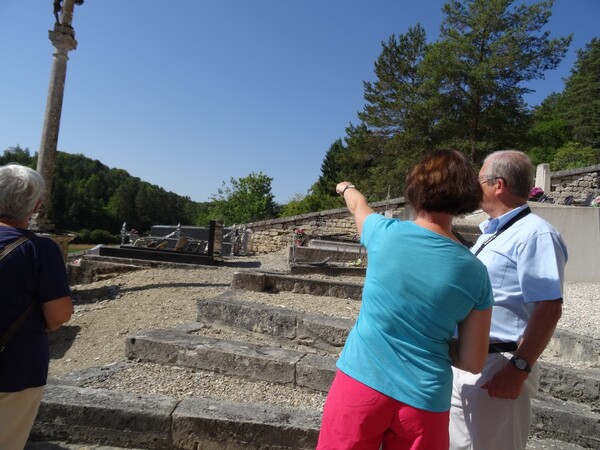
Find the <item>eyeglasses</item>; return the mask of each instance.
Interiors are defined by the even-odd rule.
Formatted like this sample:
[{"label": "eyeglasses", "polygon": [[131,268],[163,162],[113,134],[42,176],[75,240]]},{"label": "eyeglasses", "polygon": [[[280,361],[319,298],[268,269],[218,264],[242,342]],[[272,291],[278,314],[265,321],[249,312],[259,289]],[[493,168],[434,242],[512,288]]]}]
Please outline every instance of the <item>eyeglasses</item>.
[{"label": "eyeglasses", "polygon": [[484,179],[480,178],[479,179],[480,184],[484,184],[486,183],[490,185],[494,184],[496,180],[500,180],[499,179],[503,181],[505,185],[507,184],[506,181],[503,177],[493,176],[488,176],[490,177],[482,178]]}]

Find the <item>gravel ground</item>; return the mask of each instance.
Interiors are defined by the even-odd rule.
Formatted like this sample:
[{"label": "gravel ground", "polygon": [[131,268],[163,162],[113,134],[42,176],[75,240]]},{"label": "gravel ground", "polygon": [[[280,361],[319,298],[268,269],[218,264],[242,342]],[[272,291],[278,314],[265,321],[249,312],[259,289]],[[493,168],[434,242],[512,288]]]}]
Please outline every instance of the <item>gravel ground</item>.
[{"label": "gravel ground", "polygon": [[[126,361],[124,353],[126,339],[146,330],[161,328],[172,328],[196,319],[196,299],[213,297],[228,289],[233,273],[242,269],[231,267],[217,267],[200,266],[190,269],[147,269],[122,274],[93,283],[74,287],[76,299],[75,312],[71,321],[50,336],[51,348],[50,377],[57,378],[73,372],[92,367],[121,364],[125,367],[106,379],[89,382],[88,387],[122,390],[135,393],[168,395],[175,398],[202,397],[321,410],[326,394],[257,381],[247,382],[214,373],[172,366]],[[559,328],[600,339],[600,317],[597,306],[600,283],[574,283],[565,285],[565,305]],[[355,318],[360,304],[356,301],[283,292],[275,294],[246,292],[243,300],[263,303],[346,318]],[[288,270],[287,249],[273,254],[239,258],[239,262],[260,264],[260,270],[284,272]],[[243,334],[207,327],[199,333],[235,340],[247,339]],[[361,278],[337,277],[334,279],[362,282]]]}]

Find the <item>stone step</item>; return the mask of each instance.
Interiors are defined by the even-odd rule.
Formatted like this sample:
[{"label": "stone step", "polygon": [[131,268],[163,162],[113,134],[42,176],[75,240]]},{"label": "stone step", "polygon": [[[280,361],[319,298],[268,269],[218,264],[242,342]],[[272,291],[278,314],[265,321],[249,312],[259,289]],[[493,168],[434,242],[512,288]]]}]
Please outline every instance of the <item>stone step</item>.
[{"label": "stone step", "polygon": [[553,439],[542,439],[532,436],[528,441],[526,448],[526,450],[585,450],[585,448],[578,445],[557,440]]},{"label": "stone step", "polygon": [[[276,383],[288,383],[300,387],[305,387],[326,392],[335,373],[335,358],[301,353],[240,342],[228,341],[189,335],[181,331],[157,330],[136,336],[128,345],[128,355],[145,361],[160,362],[216,371],[229,375],[270,381]],[[592,405],[551,398],[542,392],[533,401],[532,431],[542,437],[561,440],[590,447],[598,436],[597,431],[600,415]],[[592,393],[587,396],[592,400],[595,398]],[[577,386],[578,382],[572,382],[573,386]],[[222,357],[219,364],[219,353]],[[282,351],[285,356],[280,358]],[[212,345],[211,349],[204,348]]]},{"label": "stone step", "polygon": [[584,363],[587,367],[596,368],[596,373],[600,373],[600,339],[596,339],[592,337],[582,335],[562,329],[557,329],[546,349],[545,352],[551,352],[556,355],[566,358],[573,361],[578,361]]},{"label": "stone step", "polygon": [[233,274],[231,284],[231,288],[258,292],[264,292],[269,291],[273,292],[286,291],[297,293],[361,300],[363,285],[360,283],[349,283],[327,280],[315,279],[311,279],[304,277],[265,272],[247,271],[241,271]]},{"label": "stone step", "polygon": [[[134,337],[127,343],[129,356],[152,362],[160,362],[217,371],[231,375],[266,380],[277,383],[288,383],[326,392],[335,372],[335,358],[302,353],[240,342],[228,341],[187,334],[184,330],[155,330]],[[546,440],[554,441],[555,448],[578,449],[577,445],[587,448],[598,448],[598,423],[600,418],[596,410],[589,405],[550,398],[541,393],[533,402],[532,433],[538,439],[529,448],[553,448],[540,446]],[[186,418],[182,419],[190,429],[202,428],[204,422],[209,420],[205,415],[207,402],[212,405],[213,410],[223,412],[227,416],[231,402],[214,402],[202,399],[190,399],[178,405]],[[232,418],[211,417],[215,427],[222,431],[223,435],[233,433],[226,422]],[[318,428],[320,412],[311,412],[314,427],[304,431],[309,436]],[[195,433],[181,448],[195,448],[187,445],[191,442],[202,442]],[[232,435],[234,439],[246,440],[243,432],[240,428]],[[263,405],[257,408],[274,416],[273,407]],[[262,432],[255,429],[253,433],[270,433],[269,424],[262,424]],[[234,411],[246,410],[247,405],[232,407]],[[173,421],[174,439],[177,425]]]},{"label": "stone step", "polygon": [[560,400],[565,400],[583,403],[600,411],[600,375],[597,371],[589,369],[575,369],[550,363],[544,362],[540,364],[540,392],[549,397],[553,397]]},{"label": "stone step", "polygon": [[224,294],[208,299],[199,299],[197,303],[197,321],[202,323],[219,326],[233,327],[270,336],[281,341],[295,342],[304,345],[338,354],[341,349],[354,322],[350,319],[340,319],[323,315],[305,313],[284,308],[271,306],[240,300],[243,296],[243,292],[238,290],[228,290]]},{"label": "stone step", "polygon": [[195,450],[200,448],[213,449],[315,449],[321,417],[319,412],[243,403],[192,398],[179,401],[163,396],[149,396],[105,390],[50,384],[47,388],[29,441],[60,441],[81,444],[90,444],[115,447],[149,449],[183,449]]},{"label": "stone step", "polygon": [[175,365],[216,372],[227,375],[296,386],[326,392],[329,388],[335,373],[335,358],[280,348],[195,335],[178,330],[152,330],[137,335],[126,342],[126,354],[128,358],[142,361]]},{"label": "stone step", "polygon": [[[311,449],[315,448],[321,418],[319,412],[235,402],[190,398],[180,402],[165,396],[148,396],[111,391],[50,384],[47,389],[26,450],[56,450],[60,449],[79,450],[113,450],[124,448],[151,449],[243,448],[248,449],[270,448],[287,449]],[[550,449],[579,450],[586,448],[598,448],[598,436],[595,430],[576,424],[569,434],[562,433],[560,437],[574,439],[567,442],[548,437],[548,430],[555,430],[552,420],[558,420],[559,413],[556,405],[535,399],[532,431],[537,434],[531,437],[527,446],[528,450]]]},{"label": "stone step", "polygon": [[600,449],[600,414],[598,409],[581,403],[571,402],[548,397],[538,396],[532,400],[532,411],[531,434],[546,439],[554,439],[579,445],[585,448]]}]

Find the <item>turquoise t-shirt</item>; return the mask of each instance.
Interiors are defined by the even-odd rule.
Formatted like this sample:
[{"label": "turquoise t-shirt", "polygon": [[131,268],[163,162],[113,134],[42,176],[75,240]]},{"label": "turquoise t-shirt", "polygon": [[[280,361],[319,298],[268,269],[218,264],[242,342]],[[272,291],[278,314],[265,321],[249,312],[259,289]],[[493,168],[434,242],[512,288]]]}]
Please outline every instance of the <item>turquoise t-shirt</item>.
[{"label": "turquoise t-shirt", "polygon": [[340,370],[360,382],[390,397],[419,409],[436,412],[449,410],[452,385],[452,373],[448,345],[457,325],[474,309],[482,310],[492,307],[493,296],[486,268],[468,249],[459,243],[410,222],[384,218],[377,214],[371,214],[364,221],[361,242],[367,249],[368,264],[360,312],[336,365]]}]

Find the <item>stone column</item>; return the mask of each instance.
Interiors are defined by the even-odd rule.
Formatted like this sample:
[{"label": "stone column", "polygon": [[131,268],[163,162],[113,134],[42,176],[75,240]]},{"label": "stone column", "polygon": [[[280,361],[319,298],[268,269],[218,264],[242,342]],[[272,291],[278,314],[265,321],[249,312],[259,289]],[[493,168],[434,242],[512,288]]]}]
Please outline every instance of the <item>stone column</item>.
[{"label": "stone column", "polygon": [[550,194],[551,188],[551,175],[550,168],[549,164],[539,164],[536,171],[535,186],[542,188],[545,194]]},{"label": "stone column", "polygon": [[51,71],[48,94],[40,147],[37,164],[37,170],[45,180],[46,190],[42,208],[37,218],[37,227],[41,230],[51,230],[54,226],[49,222],[48,209],[52,191],[59,130],[62,107],[68,57],[68,52],[77,48],[74,31],[71,25],[73,15],[74,3],[81,4],[82,0],[63,0],[60,23],[55,23],[54,29],[49,32],[49,38],[55,49]]}]

